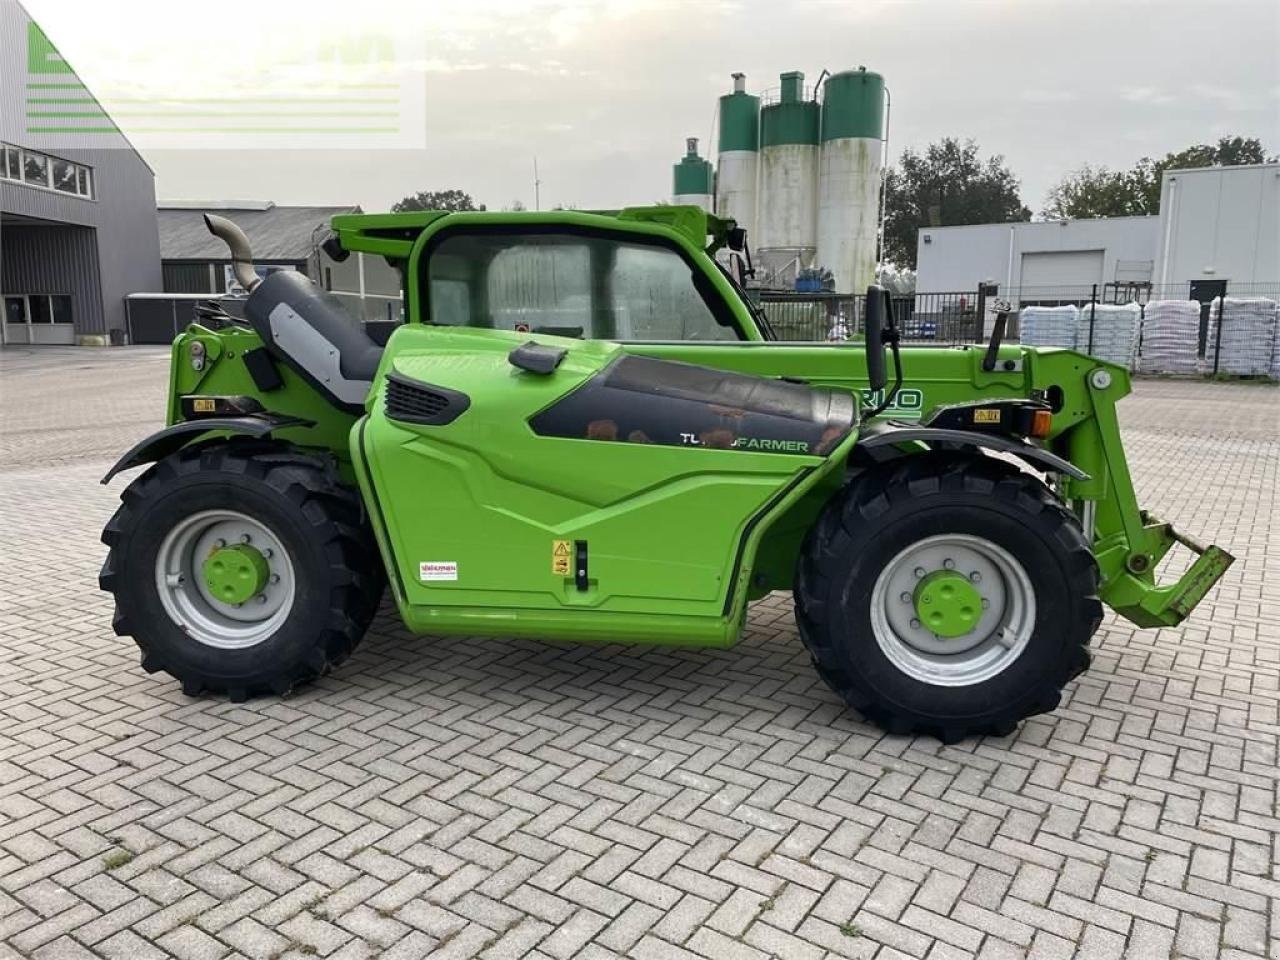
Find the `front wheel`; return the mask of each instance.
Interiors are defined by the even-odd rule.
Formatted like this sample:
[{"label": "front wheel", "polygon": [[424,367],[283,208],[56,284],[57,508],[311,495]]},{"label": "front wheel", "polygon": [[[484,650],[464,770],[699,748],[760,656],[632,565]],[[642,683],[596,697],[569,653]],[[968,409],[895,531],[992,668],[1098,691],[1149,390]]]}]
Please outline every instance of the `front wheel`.
[{"label": "front wheel", "polygon": [[892,733],[930,733],[949,743],[973,734],[1007,734],[1025,717],[1057,708],[1064,685],[1089,665],[1088,642],[1101,620],[1096,563],[1074,515],[1036,478],[990,457],[923,454],[863,472],[831,502],[805,542],[794,595],[799,629],[821,676],[846,702]]},{"label": "front wheel", "polygon": [[185,693],[225,692],[235,701],[262,692],[285,693],[344,660],[362,636],[377,607],[383,584],[381,564],[356,493],[341,483],[329,461],[285,446],[232,442],[181,451],[156,463],[124,491],[121,505],[102,534],[111,549],[100,575],[100,586],[115,595],[115,632],[136,639],[145,671],[165,671],[179,680]]}]

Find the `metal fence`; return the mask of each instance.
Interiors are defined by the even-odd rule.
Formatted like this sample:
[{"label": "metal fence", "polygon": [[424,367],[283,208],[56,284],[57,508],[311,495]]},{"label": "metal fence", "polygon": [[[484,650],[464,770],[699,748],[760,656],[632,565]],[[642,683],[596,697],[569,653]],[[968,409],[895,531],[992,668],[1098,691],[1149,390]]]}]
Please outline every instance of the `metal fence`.
[{"label": "metal fence", "polygon": [[[994,299],[1008,300],[1015,309],[1006,328],[1006,341],[1017,342],[1023,337],[1021,311],[1028,307],[1072,307],[1075,311],[1060,341],[1036,340],[1028,327],[1028,343],[1070,348],[1114,362],[1126,363],[1140,372],[1280,378],[1280,282],[1236,283],[1222,279],[1161,286],[1139,281],[1088,285],[1001,289],[994,285],[980,285],[973,291],[931,292],[892,296],[895,318],[905,344],[951,345],[982,342],[990,333]],[[856,341],[864,338],[865,295],[752,291],[780,341]],[[1130,311],[1116,311],[1115,306],[1134,305]]]},{"label": "metal fence", "polygon": [[[759,291],[755,296],[777,338],[786,341],[861,340],[865,333],[865,295],[826,293],[797,293],[774,291]],[[905,342],[913,343],[954,344],[975,342],[981,338],[985,305],[984,295],[980,290],[896,295],[891,298],[895,320]]]}]

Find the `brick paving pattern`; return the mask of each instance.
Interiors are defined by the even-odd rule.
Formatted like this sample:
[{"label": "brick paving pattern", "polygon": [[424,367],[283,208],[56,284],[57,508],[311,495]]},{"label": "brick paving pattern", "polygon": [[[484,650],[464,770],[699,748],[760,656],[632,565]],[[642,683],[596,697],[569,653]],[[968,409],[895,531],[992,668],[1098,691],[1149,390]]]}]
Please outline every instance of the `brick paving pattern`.
[{"label": "brick paving pattern", "polygon": [[7,351],[0,365],[0,956],[147,958],[766,958],[1230,958],[1280,956],[1277,784],[1280,684],[1280,390],[1258,386],[1145,381],[1120,410],[1143,504],[1240,557],[1218,590],[1181,630],[1139,631],[1109,615],[1094,643],[1095,660],[1056,713],[1029,721],[1015,735],[943,746],[933,740],[885,736],[844,710],[811,671],[782,594],[754,606],[746,639],[732,651],[576,646],[475,638],[412,638],[386,609],[352,660],[335,674],[285,700],[187,699],[167,676],[142,674],[133,644],[110,633],[110,603],[94,583],[104,551],[97,537],[123,485],[97,486],[107,461],[157,422],[165,390],[165,352],[140,350]]}]

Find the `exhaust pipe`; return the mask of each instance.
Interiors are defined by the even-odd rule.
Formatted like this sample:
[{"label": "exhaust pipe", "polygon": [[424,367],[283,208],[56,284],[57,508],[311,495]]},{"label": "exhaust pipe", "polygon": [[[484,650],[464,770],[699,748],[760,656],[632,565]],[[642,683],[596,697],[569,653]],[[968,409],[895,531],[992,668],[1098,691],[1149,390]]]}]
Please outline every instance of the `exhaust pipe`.
[{"label": "exhaust pipe", "polygon": [[230,252],[236,281],[250,294],[262,281],[255,271],[249,239],[242,229],[231,220],[217,215],[205,214],[204,220],[209,232],[226,243]]}]

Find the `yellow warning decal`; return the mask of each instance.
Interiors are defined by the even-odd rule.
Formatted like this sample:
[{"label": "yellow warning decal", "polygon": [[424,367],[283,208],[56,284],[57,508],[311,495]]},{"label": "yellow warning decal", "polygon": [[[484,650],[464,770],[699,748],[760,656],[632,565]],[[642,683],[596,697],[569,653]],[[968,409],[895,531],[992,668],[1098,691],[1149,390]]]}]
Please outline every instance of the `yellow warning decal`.
[{"label": "yellow warning decal", "polygon": [[993,423],[997,424],[1001,422],[1001,410],[988,408],[986,409],[976,409],[973,413],[973,421],[976,423]]},{"label": "yellow warning decal", "polygon": [[571,542],[567,540],[554,540],[552,554],[552,573],[561,576],[569,576],[571,569],[571,561],[572,551]]},{"label": "yellow warning decal", "polygon": [[195,412],[206,413],[216,412],[216,403],[214,399],[210,398],[194,398],[193,403],[193,409]]}]

